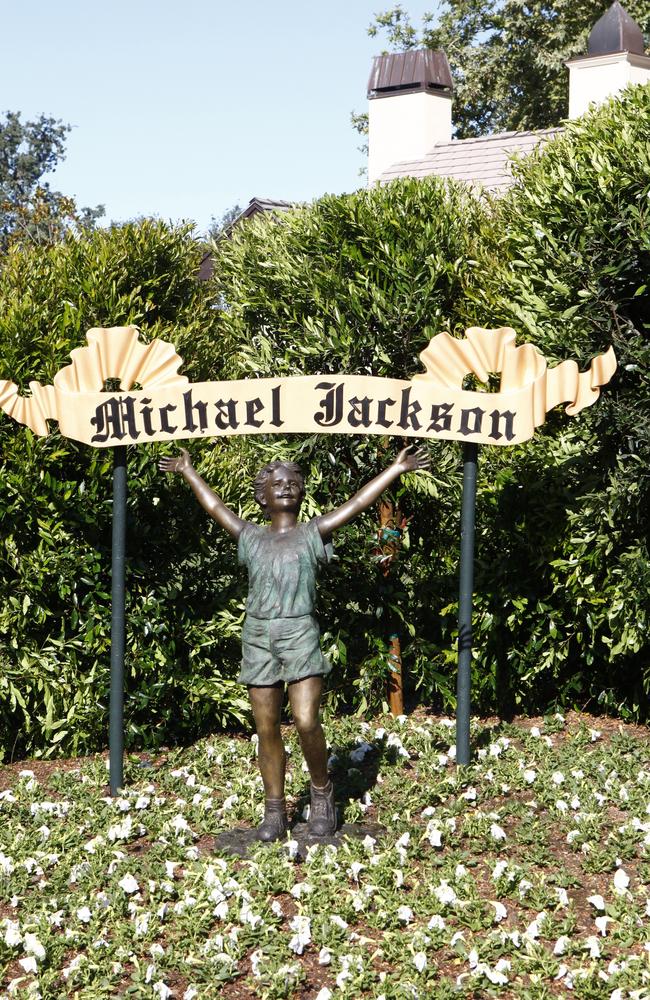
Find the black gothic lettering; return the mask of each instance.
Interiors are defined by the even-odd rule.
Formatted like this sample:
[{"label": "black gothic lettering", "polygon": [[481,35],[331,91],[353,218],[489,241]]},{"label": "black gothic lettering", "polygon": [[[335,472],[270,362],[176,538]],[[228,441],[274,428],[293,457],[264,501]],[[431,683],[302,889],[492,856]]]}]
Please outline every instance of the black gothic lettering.
[{"label": "black gothic lettering", "polygon": [[[478,407],[467,409],[462,409],[461,414],[459,432],[465,436],[473,434],[479,434],[481,431],[482,420],[486,412]],[[470,426],[470,418],[472,421],[473,426]]]},{"label": "black gothic lettering", "polygon": [[348,417],[348,422],[351,427],[369,427],[371,423],[370,410],[371,399],[367,397],[360,399],[357,396],[350,398],[349,403],[351,408]]},{"label": "black gothic lettering", "polygon": [[183,394],[185,422],[184,429],[190,432],[194,432],[198,427],[194,420],[194,412],[198,417],[199,422],[198,426],[202,434],[206,431],[208,426],[207,411],[207,403],[203,401],[192,402],[192,391],[191,389]]},{"label": "black gothic lettering", "polygon": [[314,421],[321,426],[327,427],[336,426],[341,422],[343,414],[343,392],[344,386],[342,382],[338,384],[327,382],[322,382],[315,387],[318,389],[322,389],[326,391],[326,396],[320,400],[319,405],[323,408],[323,412],[314,414]]},{"label": "black gothic lettering", "polygon": [[[504,435],[507,441],[511,441],[515,436],[513,428],[513,423],[517,413],[510,411],[502,411],[495,410],[490,414],[491,422],[491,430],[489,436],[495,440],[500,440]],[[504,433],[500,433],[499,426],[502,419],[504,422]]]},{"label": "black gothic lettering", "polygon": [[153,412],[153,408],[149,404],[151,403],[151,399],[147,398],[140,399],[141,407],[140,413],[144,425],[144,429],[146,434],[150,435],[154,434],[154,430],[151,415]]},{"label": "black gothic lettering", "polygon": [[389,398],[378,400],[377,407],[378,411],[377,420],[378,424],[386,428],[393,426],[393,420],[387,420],[386,413],[387,407],[395,405],[396,401]]},{"label": "black gothic lettering", "polygon": [[126,435],[131,440],[136,440],[140,435],[136,429],[135,412],[134,406],[135,397],[112,397],[96,408],[95,417],[91,418],[91,424],[97,428],[97,433],[91,437],[91,443],[96,442],[100,443],[107,441],[111,437],[121,442]]},{"label": "black gothic lettering", "polygon": [[272,416],[270,422],[273,426],[279,427],[283,425],[284,421],[280,418],[280,396],[281,386],[277,386],[272,389],[271,395],[272,397]]},{"label": "black gothic lettering", "polygon": [[177,426],[171,426],[169,422],[169,414],[173,411],[177,409],[176,405],[168,404],[165,406],[159,408],[159,413],[161,426],[161,430],[167,433],[174,434],[177,430]]},{"label": "black gothic lettering", "polygon": [[214,403],[217,410],[217,415],[215,419],[215,423],[218,428],[225,431],[229,428],[236,429],[238,425],[236,417],[236,402],[233,398],[226,401],[222,400],[218,400]]},{"label": "black gothic lettering", "polygon": [[258,428],[263,426],[264,421],[256,419],[257,414],[265,408],[259,398],[255,398],[246,402],[246,425]]},{"label": "black gothic lettering", "polygon": [[417,418],[416,414],[421,411],[421,405],[416,401],[411,404],[410,399],[411,387],[402,390],[402,396],[400,410],[400,419],[398,422],[398,426],[406,430],[410,427],[414,430],[419,430],[421,426],[420,422]]},{"label": "black gothic lettering", "polygon": [[427,432],[433,431],[437,433],[445,432],[449,432],[451,428],[453,404],[449,403],[443,403],[441,404],[433,404],[431,411],[431,423],[427,428]]}]

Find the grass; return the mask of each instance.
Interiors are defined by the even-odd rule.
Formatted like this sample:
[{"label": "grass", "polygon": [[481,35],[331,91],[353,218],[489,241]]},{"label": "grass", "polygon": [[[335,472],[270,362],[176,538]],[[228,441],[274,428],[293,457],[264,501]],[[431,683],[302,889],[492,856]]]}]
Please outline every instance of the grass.
[{"label": "grass", "polygon": [[[381,824],[381,834],[314,849],[299,863],[293,841],[255,849],[247,860],[214,853],[214,837],[220,830],[259,823],[262,796],[253,740],[218,736],[148,762],[138,755],[127,762],[127,787],[120,798],[108,798],[104,758],[0,767],[0,996],[90,1000],[107,997],[214,998],[405,998],[497,997],[536,1000],[567,995],[584,1000],[650,998],[650,741],[646,730],[575,715],[512,723],[473,722],[474,765],[458,771],[453,761],[453,723],[418,712],[408,719],[332,720],[326,724],[339,803],[346,821]],[[307,800],[307,780],[293,732],[286,728],[289,762],[288,792],[298,816]]]}]

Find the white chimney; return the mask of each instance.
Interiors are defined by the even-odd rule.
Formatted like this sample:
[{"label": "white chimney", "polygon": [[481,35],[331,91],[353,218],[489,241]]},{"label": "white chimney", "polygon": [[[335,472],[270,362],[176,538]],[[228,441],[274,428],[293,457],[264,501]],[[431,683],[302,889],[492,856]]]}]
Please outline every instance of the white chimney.
[{"label": "white chimney", "polygon": [[446,55],[442,50],[412,50],[407,52],[380,56],[374,59],[368,86],[369,111],[368,156],[368,184],[373,185],[385,170],[397,162],[420,159],[430,152],[436,143],[450,141],[452,136],[451,106],[452,102],[452,78]]},{"label": "white chimney", "polygon": [[569,69],[569,118],[574,119],[585,113],[591,104],[600,104],[632,84],[642,84],[650,82],[650,57],[645,55],[642,31],[617,0],[595,25],[589,36],[587,56],[575,58],[566,63]]}]

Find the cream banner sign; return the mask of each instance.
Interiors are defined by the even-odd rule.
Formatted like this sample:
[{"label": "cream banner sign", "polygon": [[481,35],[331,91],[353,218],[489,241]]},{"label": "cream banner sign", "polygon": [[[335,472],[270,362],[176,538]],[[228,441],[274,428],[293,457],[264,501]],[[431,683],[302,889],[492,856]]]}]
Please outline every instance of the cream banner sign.
[{"label": "cream banner sign", "polygon": [[[470,328],[462,340],[440,333],[420,355],[424,370],[409,381],[357,375],[331,374],[194,383],[178,373],[181,361],[172,344],[157,340],[142,344],[135,326],[90,330],[87,334],[88,346],[71,351],[72,363],[59,371],[50,386],[30,383],[31,397],[21,396],[15,383],[0,380],[0,409],[39,435],[48,435],[48,420],[57,420],[62,435],[101,449],[126,444],[239,434],[340,433],[460,440],[493,445],[513,445],[530,439],[552,408],[563,402],[572,416],[598,399],[600,387],[608,383],[617,368],[613,349],[593,359],[588,370],[582,373],[571,359],[551,368],[533,344],[515,345],[515,330]],[[467,374],[486,384],[495,373],[500,376],[499,392],[465,391],[462,385]],[[108,380],[119,381],[119,391],[108,392],[103,389]]]}]

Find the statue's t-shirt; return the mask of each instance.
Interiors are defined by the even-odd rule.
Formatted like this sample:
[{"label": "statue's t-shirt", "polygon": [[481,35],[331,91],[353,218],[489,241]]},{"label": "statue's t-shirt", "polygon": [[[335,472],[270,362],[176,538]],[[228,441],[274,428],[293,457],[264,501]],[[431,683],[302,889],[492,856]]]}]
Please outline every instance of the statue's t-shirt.
[{"label": "statue's t-shirt", "polygon": [[329,561],[332,555],[331,546],[324,544],[319,532],[316,518],[284,532],[274,532],[263,526],[246,523],[239,537],[238,548],[238,561],[248,569],[249,589],[246,607],[248,615],[260,619],[293,618],[313,614],[315,601],[315,583],[318,565]]}]

